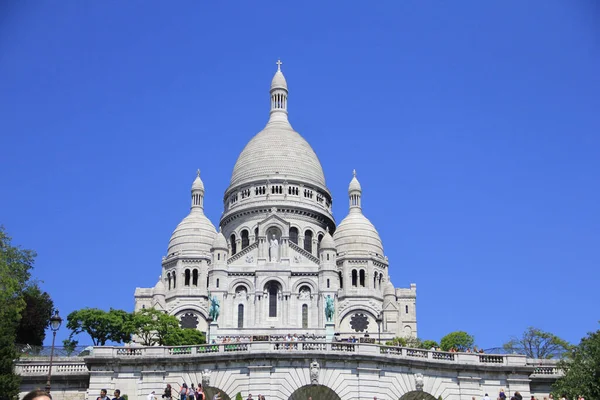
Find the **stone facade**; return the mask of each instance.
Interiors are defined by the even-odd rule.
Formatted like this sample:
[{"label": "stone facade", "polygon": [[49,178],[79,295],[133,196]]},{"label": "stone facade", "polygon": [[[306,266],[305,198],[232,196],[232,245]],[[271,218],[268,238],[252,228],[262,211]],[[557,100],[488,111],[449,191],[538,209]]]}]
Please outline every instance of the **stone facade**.
[{"label": "stone facade", "polygon": [[[177,347],[97,347],[85,358],[59,359],[53,366],[53,400],[94,400],[104,387],[111,393],[117,388],[131,400],[143,400],[153,389],[159,396],[168,382],[176,388],[183,383],[202,383],[208,393],[221,392],[223,400],[233,399],[239,391],[245,399],[251,392],[255,397],[259,392],[271,400],[307,399],[309,395],[314,399],[351,400],[369,399],[392,400],[421,399],[470,400],[473,396],[479,399],[487,392],[493,399],[502,387],[509,396],[518,391],[526,398],[547,396],[552,383],[560,376],[555,360],[529,360],[519,355],[496,355],[465,353],[451,353],[383,346],[363,343],[273,341]],[[16,367],[23,380],[22,393],[45,383],[48,367],[47,359],[20,360]]]},{"label": "stone facade", "polygon": [[271,84],[271,108],[269,120],[265,128],[250,140],[238,158],[233,170],[230,185],[224,195],[224,210],[217,230],[204,214],[205,189],[199,171],[191,189],[191,210],[173,232],[166,255],[162,261],[162,273],[155,288],[137,288],[135,294],[135,309],[158,308],[178,317],[183,326],[209,331],[209,300],[215,298],[220,307],[220,314],[210,327],[211,337],[217,340],[230,336],[306,334],[316,337],[327,337],[325,306],[328,296],[334,300],[334,312],[329,334],[335,333],[341,338],[380,332],[383,340],[398,336],[417,337],[416,306],[416,284],[404,289],[394,288],[389,277],[389,263],[377,230],[363,214],[361,201],[362,189],[355,172],[348,189],[349,214],[337,225],[332,214],[332,200],[319,159],[311,147],[290,125],[287,112],[288,90],[285,78],[279,67]]}]

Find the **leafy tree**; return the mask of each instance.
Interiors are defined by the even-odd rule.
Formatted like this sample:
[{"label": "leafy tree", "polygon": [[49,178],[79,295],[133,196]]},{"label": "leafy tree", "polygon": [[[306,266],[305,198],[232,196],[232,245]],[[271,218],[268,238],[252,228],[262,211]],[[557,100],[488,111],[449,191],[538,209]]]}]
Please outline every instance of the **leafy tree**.
[{"label": "leafy tree", "polygon": [[421,345],[421,347],[425,349],[438,348],[439,346],[439,345],[436,341],[432,340],[424,340]]},{"label": "leafy tree", "polygon": [[474,337],[463,331],[456,331],[448,334],[441,339],[440,344],[441,350],[448,351],[453,348],[459,351],[464,351],[472,347],[474,343]]},{"label": "leafy tree", "polygon": [[589,334],[581,340],[580,344],[572,348],[571,353],[564,359],[559,362],[558,367],[564,371],[565,375],[557,380],[553,386],[554,397],[563,396],[567,398],[575,398],[580,395],[588,399],[600,399],[600,330]]},{"label": "leafy tree", "polygon": [[26,303],[22,296],[30,277],[30,272],[33,267],[34,260],[36,255],[34,251],[22,249],[11,244],[11,239],[6,233],[4,228],[0,225],[0,357],[0,400],[17,400],[20,387],[20,378],[14,373],[13,362],[19,356],[15,344],[18,326]]},{"label": "leafy tree", "polygon": [[46,329],[50,324],[50,319],[52,315],[54,307],[54,303],[47,292],[42,292],[36,281],[24,288],[23,297],[25,303],[25,307],[21,314],[22,316],[17,329],[16,342],[22,344],[28,344],[37,346],[41,346],[46,335]]},{"label": "leafy tree", "polygon": [[67,355],[67,356],[71,356],[76,349],[78,345],[78,341],[77,340],[69,339],[64,339],[62,343],[64,348]]},{"label": "leafy tree", "polygon": [[151,308],[149,309],[143,309],[137,312],[133,313],[132,321],[134,332],[145,346],[152,346],[157,343],[161,344],[165,342],[165,338],[173,332],[180,328],[179,323],[176,317],[169,315],[162,311]]},{"label": "leafy tree", "polygon": [[171,331],[167,337],[166,337],[164,342],[166,346],[178,346],[193,345],[202,344],[206,343],[206,339],[204,333],[199,331],[195,329],[183,328],[178,328],[175,330]]},{"label": "leafy tree", "polygon": [[569,349],[572,346],[567,342],[551,333],[543,331],[533,327],[529,327],[520,338],[513,337],[510,341],[504,344],[503,348],[507,351],[512,353],[525,354],[528,358],[547,359],[559,356]]},{"label": "leafy tree", "polygon": [[238,392],[236,395],[235,400],[243,400],[243,396],[242,398],[241,392]]},{"label": "leafy tree", "polygon": [[129,342],[133,332],[132,315],[126,311],[113,309],[107,312],[96,308],[84,308],[71,312],[67,317],[67,326],[72,332],[69,338],[72,339],[75,335],[85,332],[91,337],[94,345],[104,346],[108,340],[116,343]]},{"label": "leafy tree", "polygon": [[406,347],[407,342],[405,337],[395,337],[390,341],[386,341],[385,344],[387,346],[397,346]]}]

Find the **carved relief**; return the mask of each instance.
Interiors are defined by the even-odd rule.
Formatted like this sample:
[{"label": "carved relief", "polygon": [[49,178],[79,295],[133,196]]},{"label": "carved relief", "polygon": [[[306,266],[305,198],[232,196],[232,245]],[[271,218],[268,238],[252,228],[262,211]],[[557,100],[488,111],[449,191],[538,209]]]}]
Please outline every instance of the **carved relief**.
[{"label": "carved relief", "polygon": [[415,374],[415,382],[416,390],[419,391],[423,391],[424,383],[424,378],[423,374],[419,373]]},{"label": "carved relief", "polygon": [[319,383],[319,377],[320,367],[319,363],[315,360],[313,360],[313,361],[310,365],[310,374],[311,384],[314,385],[318,385]]}]

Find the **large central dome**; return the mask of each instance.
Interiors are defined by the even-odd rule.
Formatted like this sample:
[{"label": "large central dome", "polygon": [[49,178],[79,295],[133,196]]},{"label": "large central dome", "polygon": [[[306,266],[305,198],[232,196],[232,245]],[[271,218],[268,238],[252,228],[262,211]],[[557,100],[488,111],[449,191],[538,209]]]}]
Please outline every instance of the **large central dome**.
[{"label": "large central dome", "polygon": [[239,156],[233,170],[230,185],[234,186],[256,180],[261,180],[277,177],[305,182],[320,186],[325,188],[325,177],[319,159],[307,141],[294,131],[290,125],[278,123],[269,125],[250,140]]},{"label": "large central dome", "polygon": [[325,178],[320,161],[314,151],[305,139],[292,128],[287,119],[287,83],[279,68],[271,82],[271,109],[270,118],[265,128],[251,139],[239,156],[233,170],[230,187],[258,180],[272,179],[276,178],[309,183],[326,189]]}]

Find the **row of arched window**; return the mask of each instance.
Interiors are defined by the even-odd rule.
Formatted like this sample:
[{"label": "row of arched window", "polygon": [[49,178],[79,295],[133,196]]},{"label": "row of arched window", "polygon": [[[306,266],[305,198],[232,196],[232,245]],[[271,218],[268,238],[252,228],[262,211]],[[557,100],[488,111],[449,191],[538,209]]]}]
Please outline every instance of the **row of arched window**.
[{"label": "row of arched window", "polygon": [[[190,270],[189,268],[184,271],[184,286],[198,286],[199,273],[197,269]],[[177,281],[176,277],[176,273],[173,271],[167,273],[167,284],[168,290],[175,289]],[[208,286],[208,277],[207,279],[207,288]]]},{"label": "row of arched window", "polygon": [[[258,196],[269,193],[273,195],[281,194],[285,194],[285,185],[275,184],[268,185],[254,186],[254,195]],[[239,191],[240,192],[233,193],[228,197],[227,201],[230,207],[237,203],[238,199],[238,194],[241,195],[241,199],[245,199],[251,196],[251,188],[247,188]],[[316,200],[321,206],[323,202],[328,209],[332,203],[325,194],[317,191]],[[299,186],[289,185],[287,187],[287,195],[296,196],[300,196],[301,191]],[[308,188],[304,188],[302,192],[304,198],[311,199],[315,198],[313,189]]]},{"label": "row of arched window", "polygon": [[[365,287],[365,280],[366,274],[364,269],[360,269],[358,272],[355,268],[351,271],[352,287]],[[382,282],[383,278],[383,274],[381,273],[375,272],[373,278],[373,289],[381,289]],[[341,272],[340,274],[340,280],[341,278]]]},{"label": "row of arched window", "polygon": [[[303,249],[313,254],[313,232],[307,229],[304,233],[304,239],[302,245]],[[241,250],[242,250],[250,245],[249,232],[247,229],[243,229],[240,233],[241,241]],[[289,233],[289,240],[299,246],[299,230],[295,227],[291,227]],[[231,255],[237,254],[237,238],[235,233],[232,233],[229,238],[229,242],[231,250]],[[320,244],[324,236],[324,235],[320,233],[317,238],[317,254],[320,250]],[[258,237],[258,228],[255,228],[253,236]]]}]

